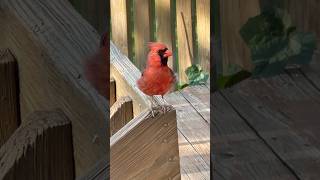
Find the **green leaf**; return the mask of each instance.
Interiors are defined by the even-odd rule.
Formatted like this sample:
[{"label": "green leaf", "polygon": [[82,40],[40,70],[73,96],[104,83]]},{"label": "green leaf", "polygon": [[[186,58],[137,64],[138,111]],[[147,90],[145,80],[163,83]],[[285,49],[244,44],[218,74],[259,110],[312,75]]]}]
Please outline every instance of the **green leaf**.
[{"label": "green leaf", "polygon": [[248,78],[251,76],[251,73],[247,71],[243,70],[241,70],[235,74],[227,76],[218,76],[217,81],[217,87],[221,89],[230,87]]},{"label": "green leaf", "polygon": [[285,68],[288,64],[306,64],[311,61],[313,52],[316,47],[316,38],[313,34],[297,32],[295,27],[292,24],[289,14],[280,9],[274,9],[263,12],[259,15],[249,19],[247,23],[240,29],[240,34],[250,49],[251,51],[251,59],[255,67],[251,74],[255,77],[266,77],[275,75],[283,72]]},{"label": "green leaf", "polygon": [[209,74],[203,71],[199,64],[197,65],[193,64],[185,70],[185,72],[188,78],[189,85],[198,85],[205,84],[207,81],[209,77]]}]

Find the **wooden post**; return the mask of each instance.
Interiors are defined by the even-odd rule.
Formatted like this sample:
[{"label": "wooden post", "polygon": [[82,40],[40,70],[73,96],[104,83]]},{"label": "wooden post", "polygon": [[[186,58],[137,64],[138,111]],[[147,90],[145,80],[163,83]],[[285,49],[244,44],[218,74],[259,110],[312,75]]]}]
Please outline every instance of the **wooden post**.
[{"label": "wooden post", "polygon": [[142,112],[139,116],[135,118],[113,135],[110,140],[111,152],[110,156],[111,160],[110,167],[110,178],[114,180],[139,179],[180,179],[179,153],[178,146],[178,139],[176,115],[176,111],[170,106],[166,106],[166,112],[162,113],[158,111],[155,112],[156,116],[152,119],[150,110]]},{"label": "wooden post", "polygon": [[117,96],[116,91],[116,83],[114,78],[110,78],[110,108],[116,101],[116,94]]},{"label": "wooden post", "polygon": [[27,121],[23,122],[22,124],[4,145],[0,148],[0,179],[8,180],[23,179],[41,180],[48,179],[70,180],[75,178],[75,174],[72,137],[72,130],[71,123],[67,117],[61,112],[53,112],[39,111],[33,113],[29,116]]},{"label": "wooden post", "polygon": [[128,55],[128,43],[127,24],[127,9],[126,0],[110,0],[111,14],[112,40],[120,49],[125,55]]},{"label": "wooden post", "polygon": [[9,50],[0,50],[0,113],[1,117],[0,124],[0,147],[8,140],[11,135],[18,127],[20,123],[20,114],[19,91],[19,78],[18,65],[16,60],[10,52]]},{"label": "wooden post", "polygon": [[196,29],[197,39],[198,45],[197,44],[198,51],[197,49],[199,59],[198,60],[198,61],[201,66],[206,72],[210,71],[210,20],[210,0],[197,0],[196,3],[196,20],[197,24]]},{"label": "wooden post", "polygon": [[132,99],[128,96],[124,96],[126,97],[120,97],[114,104],[111,108],[110,111],[110,136],[111,136],[124,126],[131,120],[133,119],[133,104]]},{"label": "wooden post", "polygon": [[147,45],[149,41],[150,43],[150,21],[149,23],[150,15],[149,9],[150,5],[150,0],[135,0],[134,11],[134,52],[135,56],[134,59],[134,63],[138,69],[142,70],[145,68],[147,56],[149,50]]},{"label": "wooden post", "polygon": [[176,0],[176,8],[177,30],[177,37],[179,65],[179,80],[183,82],[187,82],[187,77],[184,71],[185,71],[187,67],[191,66],[193,61],[193,46],[192,39],[193,41],[192,25],[191,0]]},{"label": "wooden post", "polygon": [[221,32],[222,54],[222,60],[223,58],[222,66],[223,72],[226,72],[228,66],[232,64],[236,64],[242,66],[244,69],[249,70],[253,68],[253,66],[250,59],[251,59],[250,50],[241,37],[239,31],[242,26],[246,23],[249,18],[258,15],[260,12],[260,7],[259,0],[249,0],[245,1],[237,0],[224,0],[219,2],[220,6],[220,18]]},{"label": "wooden post", "polygon": [[[157,23],[156,24],[156,35],[157,41],[165,43],[170,50],[173,51],[172,46],[172,37],[171,22],[174,17],[171,17],[171,5],[170,0],[155,0],[155,19]],[[168,66],[172,68],[173,68],[173,57],[171,61],[170,59],[168,62]]]}]

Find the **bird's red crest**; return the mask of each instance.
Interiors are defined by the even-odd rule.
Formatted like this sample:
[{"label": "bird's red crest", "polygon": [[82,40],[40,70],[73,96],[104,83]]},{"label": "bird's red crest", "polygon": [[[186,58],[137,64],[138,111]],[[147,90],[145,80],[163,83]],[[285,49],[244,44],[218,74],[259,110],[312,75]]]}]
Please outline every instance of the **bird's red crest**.
[{"label": "bird's red crest", "polygon": [[163,49],[167,47],[165,44],[158,42],[150,42],[149,41],[148,46],[151,51],[157,51],[161,49]]}]

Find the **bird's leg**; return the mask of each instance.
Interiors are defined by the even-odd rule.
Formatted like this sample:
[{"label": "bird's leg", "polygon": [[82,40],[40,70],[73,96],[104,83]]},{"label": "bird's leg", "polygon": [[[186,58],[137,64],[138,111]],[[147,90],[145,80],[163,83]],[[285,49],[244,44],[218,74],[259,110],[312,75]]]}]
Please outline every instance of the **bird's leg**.
[{"label": "bird's leg", "polygon": [[163,101],[163,106],[162,104],[161,108],[164,113],[166,110],[166,102],[162,94],[161,96]]},{"label": "bird's leg", "polygon": [[153,96],[149,96],[150,100],[149,98],[150,102],[150,108],[152,115],[152,117],[156,117],[154,116],[153,107]]}]

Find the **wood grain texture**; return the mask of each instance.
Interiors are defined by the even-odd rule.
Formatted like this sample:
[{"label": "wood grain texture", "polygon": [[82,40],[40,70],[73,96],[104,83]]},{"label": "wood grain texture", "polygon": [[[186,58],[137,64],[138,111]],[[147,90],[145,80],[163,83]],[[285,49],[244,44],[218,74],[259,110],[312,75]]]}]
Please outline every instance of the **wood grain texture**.
[{"label": "wood grain texture", "polygon": [[187,82],[187,78],[185,72],[184,72],[186,68],[192,65],[193,61],[193,57],[192,28],[192,23],[191,4],[191,0],[176,0],[176,7],[177,31],[177,43],[179,62],[179,81],[186,82]]},{"label": "wood grain texture", "polygon": [[73,153],[72,130],[71,121],[61,112],[53,112],[44,111],[40,112],[35,112],[30,115],[15,132],[5,144],[0,148],[0,179],[8,180],[21,179],[31,179],[35,180],[52,179],[70,180],[75,178],[75,174]]},{"label": "wood grain texture", "polygon": [[131,121],[115,134],[111,138],[110,142],[111,148],[110,178],[115,180],[119,179],[123,180],[128,179],[180,179],[179,155],[178,146],[178,137],[176,119],[176,111],[167,105],[166,112],[155,111],[156,115],[153,119],[149,110],[143,112],[137,117]]},{"label": "wood grain texture", "polygon": [[210,0],[197,0],[196,3],[196,20],[197,24],[196,28],[197,38],[198,57],[198,61],[201,66],[206,72],[210,72]]},{"label": "wood grain texture", "polygon": [[19,74],[17,61],[8,49],[4,50],[0,50],[0,113],[1,117],[0,124],[0,148],[4,144],[18,127],[20,124],[21,119],[20,118],[20,112],[19,89]]},{"label": "wood grain texture", "polygon": [[86,173],[96,161],[106,157],[108,150],[108,126],[109,108],[107,105],[107,100],[100,96],[83,77],[83,61],[97,51],[99,46],[99,36],[93,28],[76,12],[68,1],[62,0],[53,1],[45,0],[28,0],[24,1],[20,0],[0,1],[0,25],[1,23],[0,34],[0,48],[7,47],[12,51],[18,61],[20,76],[20,98],[22,122],[26,120],[26,116],[31,112],[38,110],[44,110],[56,108],[61,108],[73,123],[73,137],[76,173],[77,177]]},{"label": "wood grain texture", "polygon": [[[166,95],[165,98],[166,102],[174,106],[177,111],[177,121],[178,129],[180,133],[181,137],[179,137],[179,148],[181,169],[182,177],[188,179],[203,179],[210,180],[210,127],[206,120],[210,121],[210,119],[205,120],[200,114],[184,96],[183,97],[184,90],[180,92],[179,91]],[[201,112],[208,112],[209,108],[207,107]]]},{"label": "wood grain texture", "polygon": [[198,85],[200,86],[193,86],[187,87],[181,91],[180,91],[182,96],[186,99],[207,123],[210,123],[210,90],[207,86],[203,85]]},{"label": "wood grain texture", "polygon": [[117,99],[118,97],[130,95],[133,101],[133,108],[134,116],[137,116],[141,112],[148,107],[147,98],[138,88],[136,84],[136,81],[140,78],[141,74],[141,73],[132,63],[129,59],[118,50],[112,42],[110,44],[110,54],[111,60],[110,58],[111,75],[113,76],[117,83],[117,90],[116,95],[117,93]]},{"label": "wood grain texture", "polygon": [[94,0],[69,0],[77,10],[93,27],[101,34],[105,32],[106,31],[107,23],[107,3],[109,3],[108,1]]},{"label": "wood grain texture", "polygon": [[111,15],[111,20],[112,40],[122,52],[126,55],[128,55],[128,42],[127,25],[128,27],[127,18],[127,13],[126,0],[112,0],[110,1]]},{"label": "wood grain texture", "polygon": [[[171,22],[173,18],[171,16],[171,4],[170,0],[155,0],[155,11],[156,31],[156,40],[165,44],[166,44],[169,50],[173,51],[172,46],[172,37]],[[169,68],[173,68],[173,61],[176,61],[176,59],[172,58],[173,59],[169,59],[168,64]]]},{"label": "wood grain texture", "polygon": [[310,96],[311,90],[301,89],[302,85],[294,82],[289,76],[285,75],[277,76],[272,78],[260,80],[248,80],[236,86],[237,91],[233,91],[229,90],[224,92],[227,99],[231,102],[235,108],[257,132],[262,139],[266,142],[279,158],[290,170],[295,176],[301,179],[314,179],[319,176],[319,172],[320,164],[318,160],[320,156],[320,152],[318,139],[319,135],[317,127],[319,123],[317,119],[319,106],[315,98],[319,99],[319,92]]},{"label": "wood grain texture", "polygon": [[318,43],[318,48],[320,44],[320,23],[317,17],[318,17],[320,5],[320,1],[316,0],[307,0],[303,1],[295,0],[283,0],[284,2],[284,7],[289,13],[292,19],[293,23],[297,28],[298,30],[306,32],[312,32],[316,34],[317,39]]},{"label": "wood grain texture", "polygon": [[114,78],[111,78],[110,81],[110,102],[109,100],[110,104],[110,108],[116,101],[116,82]]},{"label": "wood grain texture", "polygon": [[142,70],[145,68],[147,59],[147,55],[149,51],[148,44],[149,41],[150,43],[150,25],[149,20],[150,16],[149,12],[150,0],[135,0],[134,3],[135,3],[134,8],[134,52],[135,56],[134,61],[135,64],[138,69]]},{"label": "wood grain texture", "polygon": [[[217,92],[211,95],[212,101],[213,115],[211,132],[212,144],[212,151],[211,149],[213,164],[213,178],[217,180],[226,179],[295,179],[291,172],[287,169],[277,157],[265,143],[238,114],[219,92]],[[272,136],[272,132],[267,135]]]},{"label": "wood grain texture", "polygon": [[222,54],[223,64],[222,62],[223,70],[224,74],[229,64],[236,64],[241,66],[245,69],[249,70],[253,68],[250,58],[250,50],[240,36],[239,31],[243,24],[245,24],[249,18],[255,16],[260,13],[260,7],[259,0],[248,0],[244,2],[240,0],[224,0],[220,2],[220,16],[221,32]]},{"label": "wood grain texture", "polygon": [[125,97],[120,97],[110,109],[110,136],[112,136],[114,134],[131,120],[133,119],[133,104],[132,99],[128,96],[123,96]]}]

